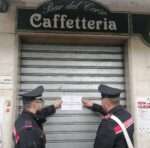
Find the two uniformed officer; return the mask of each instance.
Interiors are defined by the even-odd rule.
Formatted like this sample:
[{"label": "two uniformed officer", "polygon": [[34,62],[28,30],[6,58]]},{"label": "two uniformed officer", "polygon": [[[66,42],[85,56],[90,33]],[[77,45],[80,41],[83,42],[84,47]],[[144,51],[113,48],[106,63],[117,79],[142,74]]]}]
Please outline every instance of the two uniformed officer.
[{"label": "two uniformed officer", "polygon": [[13,136],[15,143],[15,148],[45,148],[46,139],[45,136],[43,129],[43,123],[46,122],[46,118],[51,115],[55,113],[56,109],[60,107],[62,102],[59,100],[58,100],[52,105],[42,108],[43,99],[41,97],[44,91],[44,90],[43,86],[40,86],[31,91],[22,95],[24,109],[21,115],[17,118],[13,132]]},{"label": "two uniformed officer", "polygon": [[84,106],[93,110],[94,111],[99,112],[104,115],[103,116],[102,120],[98,128],[94,145],[94,148],[126,148],[128,147],[124,136],[122,130],[118,124],[114,121],[111,119],[109,115],[113,115],[112,114],[119,118],[124,124],[126,128],[130,138],[133,143],[133,139],[134,125],[133,120],[130,113],[125,110],[124,108],[119,105],[119,99],[121,91],[121,90],[104,85],[100,85],[98,89],[98,90],[101,94],[102,98],[102,106],[95,104],[92,101],[88,100],[83,100],[83,102]]}]

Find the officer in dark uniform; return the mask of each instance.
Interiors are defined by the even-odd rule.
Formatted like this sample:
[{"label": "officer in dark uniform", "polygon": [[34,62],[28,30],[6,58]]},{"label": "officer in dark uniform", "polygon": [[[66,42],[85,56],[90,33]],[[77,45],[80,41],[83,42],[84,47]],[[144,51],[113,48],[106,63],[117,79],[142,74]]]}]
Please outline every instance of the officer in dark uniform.
[{"label": "officer in dark uniform", "polygon": [[31,91],[22,95],[24,109],[22,113],[17,119],[15,123],[15,126],[13,130],[13,137],[15,144],[15,148],[45,148],[46,140],[45,135],[43,129],[43,123],[46,122],[46,118],[51,115],[55,113],[56,109],[60,107],[62,102],[59,100],[58,100],[52,105],[42,108],[42,105],[43,101],[41,97],[44,91],[44,87],[40,86]]},{"label": "officer in dark uniform", "polygon": [[93,110],[94,111],[100,112],[103,115],[102,120],[98,128],[95,140],[94,147],[95,148],[128,148],[126,141],[121,128],[120,127],[116,122],[111,119],[110,118],[111,113],[112,114],[119,118],[124,124],[126,128],[130,138],[133,143],[133,139],[134,125],[133,120],[131,114],[127,111],[121,106],[119,104],[119,99],[121,91],[121,90],[104,85],[100,85],[98,88],[98,90],[101,94],[102,98],[102,106],[93,103],[92,101],[88,100],[83,100],[83,102],[84,106]]}]

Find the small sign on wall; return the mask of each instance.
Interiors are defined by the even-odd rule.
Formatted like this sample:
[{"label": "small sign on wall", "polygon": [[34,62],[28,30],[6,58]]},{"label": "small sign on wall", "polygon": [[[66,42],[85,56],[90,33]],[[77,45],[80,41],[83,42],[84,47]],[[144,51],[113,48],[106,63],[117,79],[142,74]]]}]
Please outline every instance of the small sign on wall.
[{"label": "small sign on wall", "polygon": [[13,81],[12,80],[12,76],[7,76],[1,75],[0,78],[0,89],[12,89]]},{"label": "small sign on wall", "polygon": [[2,131],[3,127],[2,129],[3,123],[4,117],[3,119],[4,115],[4,98],[2,97],[0,97],[0,148],[2,148],[2,141],[3,143],[2,138],[3,133]]},{"label": "small sign on wall", "polygon": [[137,122],[138,132],[142,134],[142,133],[145,134],[150,134],[150,97],[140,97],[138,98],[137,99],[136,105],[137,111]]}]

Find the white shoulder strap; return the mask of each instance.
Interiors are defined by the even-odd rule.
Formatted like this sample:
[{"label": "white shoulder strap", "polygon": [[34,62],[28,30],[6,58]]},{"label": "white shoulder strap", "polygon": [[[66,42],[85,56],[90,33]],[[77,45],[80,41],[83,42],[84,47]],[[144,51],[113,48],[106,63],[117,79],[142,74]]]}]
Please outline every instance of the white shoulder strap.
[{"label": "white shoulder strap", "polygon": [[128,148],[134,148],[130,138],[126,129],[124,125],[120,119],[114,115],[111,115],[110,118],[116,122],[121,128],[123,132],[125,138],[128,146]]}]

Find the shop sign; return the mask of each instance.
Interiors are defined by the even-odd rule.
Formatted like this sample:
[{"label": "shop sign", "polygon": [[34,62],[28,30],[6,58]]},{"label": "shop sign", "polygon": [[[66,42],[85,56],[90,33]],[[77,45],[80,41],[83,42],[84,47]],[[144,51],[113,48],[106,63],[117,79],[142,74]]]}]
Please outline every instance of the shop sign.
[{"label": "shop sign", "polygon": [[85,32],[107,33],[119,33],[128,34],[128,14],[124,13],[113,13],[108,10],[108,9],[96,2],[89,0],[69,0],[71,1],[65,0],[49,0],[36,9],[18,9],[18,20],[17,29],[20,30],[30,30],[38,32],[61,31]]},{"label": "shop sign", "polygon": [[112,12],[108,9],[97,2],[92,0],[48,0],[35,9],[18,9],[17,14],[17,31],[22,32],[22,31],[43,32],[49,33],[50,32],[59,32],[61,31],[67,33],[74,32],[74,33],[78,32],[83,33],[89,33],[115,35],[125,35],[140,34],[143,36],[144,40],[150,43],[150,15],[138,14],[121,13],[117,12]]}]

